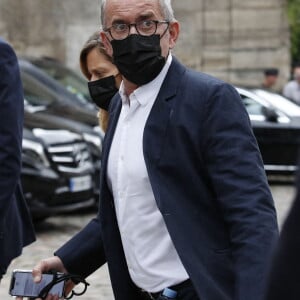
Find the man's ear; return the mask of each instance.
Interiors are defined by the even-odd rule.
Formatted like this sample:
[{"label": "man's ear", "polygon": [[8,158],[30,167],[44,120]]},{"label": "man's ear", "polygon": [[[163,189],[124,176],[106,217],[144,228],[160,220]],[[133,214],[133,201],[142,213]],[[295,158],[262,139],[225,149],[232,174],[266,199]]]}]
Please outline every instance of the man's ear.
[{"label": "man's ear", "polygon": [[170,49],[174,48],[175,45],[177,41],[179,34],[180,30],[180,26],[178,21],[173,21],[175,22],[171,22],[169,28],[169,41]]},{"label": "man's ear", "polygon": [[110,41],[105,33],[106,32],[101,31],[103,32],[100,32],[101,39],[103,43],[105,49],[108,55],[112,57],[113,53],[113,51]]}]

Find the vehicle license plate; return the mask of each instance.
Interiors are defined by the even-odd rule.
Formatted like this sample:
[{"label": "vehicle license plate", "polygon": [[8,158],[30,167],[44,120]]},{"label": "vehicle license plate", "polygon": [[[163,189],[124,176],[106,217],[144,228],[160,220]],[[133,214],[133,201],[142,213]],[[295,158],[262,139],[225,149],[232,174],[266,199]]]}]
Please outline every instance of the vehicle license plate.
[{"label": "vehicle license plate", "polygon": [[87,190],[91,188],[92,188],[92,181],[91,176],[87,175],[88,176],[75,177],[70,179],[69,187],[71,192],[77,192]]}]

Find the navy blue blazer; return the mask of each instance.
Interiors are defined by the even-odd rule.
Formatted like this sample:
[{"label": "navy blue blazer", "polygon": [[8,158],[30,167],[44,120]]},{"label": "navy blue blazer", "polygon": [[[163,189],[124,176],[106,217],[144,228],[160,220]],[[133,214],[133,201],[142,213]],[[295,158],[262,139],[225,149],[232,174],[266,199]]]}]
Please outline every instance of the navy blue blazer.
[{"label": "navy blue blazer", "polygon": [[[145,126],[143,140],[143,149],[147,170],[157,205],[164,219],[172,240],[201,300],[258,300],[263,298],[264,278],[270,253],[278,234],[276,215],[259,150],[251,128],[248,116],[239,96],[233,87],[214,78],[188,69],[174,58]],[[110,121],[103,148],[103,156],[100,188],[101,194],[99,213],[80,233],[55,253],[62,259],[68,271],[87,276],[107,261],[116,300],[127,300],[138,299],[137,290],[130,278],[125,260],[114,208],[114,202],[106,181],[106,174],[108,155],[121,107],[120,97],[115,95],[110,110]]]},{"label": "navy blue blazer", "polygon": [[35,240],[34,230],[29,212],[23,196],[20,180],[22,142],[24,101],[23,93],[18,64],[16,56],[13,50],[7,43],[0,39],[0,277],[5,273],[8,266],[12,259],[21,254],[22,248]]}]

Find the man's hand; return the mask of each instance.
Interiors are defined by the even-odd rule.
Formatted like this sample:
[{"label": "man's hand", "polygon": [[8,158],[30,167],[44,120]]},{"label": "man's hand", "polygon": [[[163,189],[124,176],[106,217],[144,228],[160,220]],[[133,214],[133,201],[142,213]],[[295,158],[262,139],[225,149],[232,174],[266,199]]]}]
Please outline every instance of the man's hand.
[{"label": "man's hand", "polygon": [[[33,269],[32,271],[32,275],[35,283],[39,283],[42,279],[42,274],[45,273],[49,272],[50,270],[54,270],[63,273],[68,273],[63,264],[63,263],[59,257],[55,256],[49,258],[41,260]],[[65,286],[65,294],[68,295],[74,287],[75,286],[73,282],[72,281],[68,281]],[[46,298],[45,300],[59,300],[59,298],[57,295],[53,295],[49,294]],[[16,300],[21,300],[24,298],[22,297],[16,297]],[[38,299],[36,300],[40,300],[42,299]]]}]

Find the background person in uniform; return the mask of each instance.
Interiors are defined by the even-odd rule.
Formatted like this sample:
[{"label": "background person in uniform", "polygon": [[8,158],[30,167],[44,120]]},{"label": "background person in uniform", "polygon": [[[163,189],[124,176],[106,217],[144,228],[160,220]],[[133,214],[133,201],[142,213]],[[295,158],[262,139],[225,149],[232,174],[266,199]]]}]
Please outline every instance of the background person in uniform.
[{"label": "background person in uniform", "polygon": [[187,69],[171,53],[179,34],[179,24],[174,18],[170,0],[102,0],[102,22],[104,30],[101,36],[106,49],[123,76],[119,94],[113,98],[109,110],[109,122],[103,147],[100,189],[101,196],[98,216],[94,219],[79,233],[57,251],[55,255],[38,263],[32,272],[37,282],[40,278],[41,272],[53,269],[87,276],[107,262],[114,294],[116,300],[155,299],[168,287],[176,293],[179,300],[201,299],[218,300],[261,300],[264,296],[264,279],[271,251],[278,235],[276,216],[261,157],[247,114],[239,96],[233,87],[213,77]]},{"label": "background person in uniform", "polygon": [[117,68],[112,61],[112,57],[107,54],[101,39],[99,30],[97,31],[87,40],[82,49],[80,55],[80,68],[85,77],[90,81],[88,84],[91,97],[95,104],[100,108],[99,113],[99,123],[104,132],[107,130],[109,116],[108,111],[109,105],[112,98],[118,91],[121,83],[122,77]]},{"label": "background person in uniform", "polygon": [[279,70],[276,68],[270,68],[264,70],[264,78],[262,84],[262,88],[266,90],[273,91],[275,91],[275,87],[277,83],[279,74]]},{"label": "background person in uniform", "polygon": [[22,141],[24,100],[17,58],[12,48],[4,41],[0,39],[0,280],[5,273],[12,259],[20,255],[23,247],[34,241],[35,237],[30,215],[23,196],[20,179],[21,169],[21,155]]},{"label": "background person in uniform", "polygon": [[293,70],[293,80],[292,80],[285,85],[283,89],[283,95],[288,98],[295,102],[295,103],[300,104],[300,63],[298,63],[294,65]]}]

